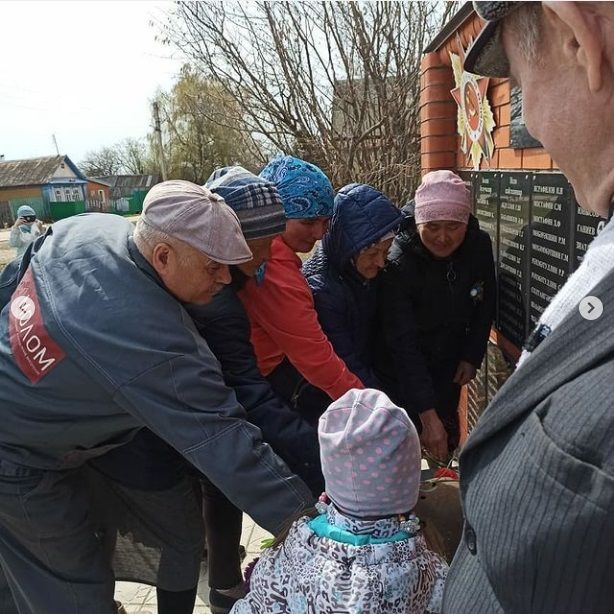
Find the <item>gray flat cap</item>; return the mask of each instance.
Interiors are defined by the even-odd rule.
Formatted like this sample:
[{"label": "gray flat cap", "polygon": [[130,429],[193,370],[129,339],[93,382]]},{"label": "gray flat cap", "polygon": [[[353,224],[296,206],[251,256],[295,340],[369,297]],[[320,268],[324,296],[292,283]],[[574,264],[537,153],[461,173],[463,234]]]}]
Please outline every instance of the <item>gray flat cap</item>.
[{"label": "gray flat cap", "polygon": [[202,187],[187,181],[172,180],[155,185],[145,197],[142,215],[143,221],[154,228],[191,246],[204,253],[217,262],[229,265],[242,263],[252,259],[252,254],[244,239],[238,218],[232,209],[226,205],[222,197]]}]

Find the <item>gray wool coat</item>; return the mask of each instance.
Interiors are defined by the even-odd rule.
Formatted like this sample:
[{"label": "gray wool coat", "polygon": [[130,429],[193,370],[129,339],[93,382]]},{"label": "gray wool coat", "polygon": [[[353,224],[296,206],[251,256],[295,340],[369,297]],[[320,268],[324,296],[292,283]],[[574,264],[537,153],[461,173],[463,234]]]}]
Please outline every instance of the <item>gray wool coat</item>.
[{"label": "gray wool coat", "polygon": [[461,455],[461,495],[465,519],[464,534],[448,575],[443,606],[444,614],[576,614],[611,614],[614,610],[614,270],[590,292],[602,300],[605,312],[597,321],[586,321],[575,309],[544,341],[507,382],[480,419]]}]

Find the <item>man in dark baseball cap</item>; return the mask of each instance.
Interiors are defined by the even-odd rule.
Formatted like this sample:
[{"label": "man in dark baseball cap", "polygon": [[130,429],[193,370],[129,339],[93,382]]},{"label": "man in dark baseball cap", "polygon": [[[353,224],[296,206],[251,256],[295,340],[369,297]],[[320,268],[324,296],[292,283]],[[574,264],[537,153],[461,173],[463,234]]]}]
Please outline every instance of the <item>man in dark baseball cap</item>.
[{"label": "man in dark baseball cap", "polygon": [[[614,553],[614,352],[614,224],[611,220],[591,244],[581,264],[543,313],[537,326],[548,333],[536,350],[523,352],[518,368],[482,416],[460,455],[461,493],[465,518],[463,537],[452,564],[445,589],[444,614],[612,613],[613,609]],[[614,2],[474,2],[475,9],[487,23],[466,56],[465,69],[485,75],[512,78],[522,88],[524,120],[531,134],[537,137],[573,186],[576,199],[583,208],[603,218],[611,217],[614,195]],[[585,298],[604,308],[600,318],[584,318],[579,308]],[[575,207],[564,206],[573,223]]]},{"label": "man in dark baseball cap", "polygon": [[[485,76],[502,77],[509,77],[509,61],[505,52],[501,38],[501,24],[503,19],[527,2],[474,2],[474,7],[479,16],[487,22],[465,57],[464,67],[466,71]],[[537,1],[531,4],[539,4]]]}]

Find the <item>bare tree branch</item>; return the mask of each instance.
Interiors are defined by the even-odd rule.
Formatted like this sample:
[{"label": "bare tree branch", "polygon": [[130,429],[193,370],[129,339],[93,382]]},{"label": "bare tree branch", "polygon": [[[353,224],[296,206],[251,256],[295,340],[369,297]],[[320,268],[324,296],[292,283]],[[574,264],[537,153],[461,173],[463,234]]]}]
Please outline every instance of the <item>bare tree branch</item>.
[{"label": "bare tree branch", "polygon": [[371,183],[400,203],[411,196],[419,179],[420,161],[419,142],[419,68],[423,48],[459,5],[454,2],[277,2],[229,0],[225,2],[179,2],[170,16],[163,32],[166,39],[185,54],[193,67],[208,80],[215,83],[233,105],[218,127],[225,130],[239,127],[260,149],[265,142],[275,149],[304,157],[323,167],[337,188],[352,181]]}]

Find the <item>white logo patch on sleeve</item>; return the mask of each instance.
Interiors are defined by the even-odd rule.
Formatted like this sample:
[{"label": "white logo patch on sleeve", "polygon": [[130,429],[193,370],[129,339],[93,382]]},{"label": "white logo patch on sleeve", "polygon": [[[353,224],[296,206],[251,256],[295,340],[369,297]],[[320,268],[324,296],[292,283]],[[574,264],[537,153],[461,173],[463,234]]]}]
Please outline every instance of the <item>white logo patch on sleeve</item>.
[{"label": "white logo patch on sleeve", "polygon": [[28,269],[16,289],[11,300],[9,315],[9,338],[12,352],[19,367],[32,383],[36,383],[43,377],[49,373],[66,357],[62,349],[49,334],[44,324],[31,269]]}]

